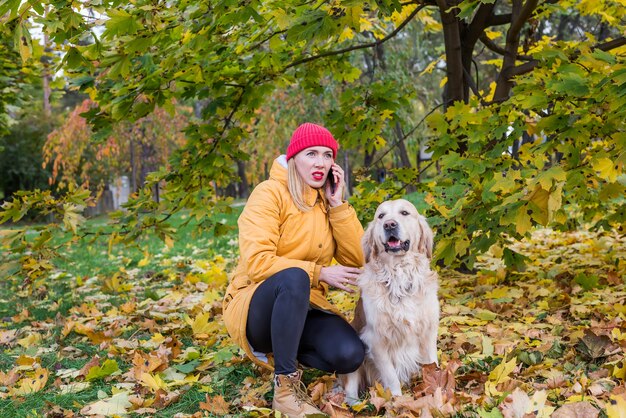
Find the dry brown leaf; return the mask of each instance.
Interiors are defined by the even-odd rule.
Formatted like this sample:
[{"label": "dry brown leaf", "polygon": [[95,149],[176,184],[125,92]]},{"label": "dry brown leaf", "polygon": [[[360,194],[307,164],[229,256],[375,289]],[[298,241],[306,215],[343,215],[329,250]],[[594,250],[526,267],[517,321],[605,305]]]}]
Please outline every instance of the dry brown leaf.
[{"label": "dry brown leaf", "polygon": [[551,418],[597,418],[600,412],[588,402],[582,401],[583,402],[578,402],[566,404],[559,408],[552,414]]},{"label": "dry brown leaf", "polygon": [[206,398],[206,402],[199,402],[199,408],[201,409],[217,415],[226,415],[229,411],[230,404],[226,401],[222,395],[218,395],[211,397],[207,393]]},{"label": "dry brown leaf", "polygon": [[435,363],[427,364],[422,367],[422,376],[423,382],[412,390],[416,395],[425,394],[434,394],[437,389],[440,389],[445,400],[453,399],[455,394],[456,382],[454,375],[455,371],[461,366],[461,362],[458,360],[450,360],[443,371]]},{"label": "dry brown leaf", "polygon": [[354,414],[348,409],[329,401],[322,406],[321,411],[327,414],[332,418],[353,418]]},{"label": "dry brown leaf", "polygon": [[156,390],[154,402],[150,406],[155,407],[153,408],[161,409],[165,407],[178,400],[180,396],[180,392],[178,391],[167,392],[162,389]]},{"label": "dry brown leaf", "polygon": [[507,396],[504,400],[497,408],[501,411],[504,418],[523,418],[526,414],[527,410],[531,404],[531,400],[527,394],[519,388],[516,388],[512,393]]},{"label": "dry brown leaf", "polygon": [[17,329],[13,329],[9,330],[1,330],[0,333],[0,345],[13,345],[16,339],[17,335]]},{"label": "dry brown leaf", "polygon": [[9,387],[13,386],[19,379],[21,375],[17,370],[16,368],[13,369],[7,372],[0,371],[0,386],[4,386]]},{"label": "dry brown leaf", "polygon": [[84,378],[89,372],[89,371],[92,367],[99,366],[99,362],[100,358],[98,355],[96,355],[81,368],[77,377],[82,377]]},{"label": "dry brown leaf", "polygon": [[144,373],[150,373],[163,370],[168,367],[169,362],[167,357],[167,353],[158,351],[159,352],[145,353],[135,351],[133,358],[133,365],[132,372],[136,380],[139,380]]}]

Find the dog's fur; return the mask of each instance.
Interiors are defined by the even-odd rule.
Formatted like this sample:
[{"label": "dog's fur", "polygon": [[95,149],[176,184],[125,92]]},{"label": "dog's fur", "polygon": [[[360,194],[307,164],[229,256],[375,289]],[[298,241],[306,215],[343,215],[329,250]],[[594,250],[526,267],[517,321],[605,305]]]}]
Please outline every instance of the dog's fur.
[{"label": "dog's fur", "polygon": [[425,219],[408,200],[385,201],[377,208],[374,220],[368,225],[362,241],[366,263],[364,270],[358,280],[361,296],[356,309],[353,324],[367,348],[366,360],[357,371],[342,377],[348,403],[358,402],[358,391],[367,387],[378,381],[394,395],[401,395],[401,385],[409,382],[413,375],[420,371],[422,364],[437,363],[437,338],[439,319],[438,276],[430,267],[433,243],[433,233]]}]

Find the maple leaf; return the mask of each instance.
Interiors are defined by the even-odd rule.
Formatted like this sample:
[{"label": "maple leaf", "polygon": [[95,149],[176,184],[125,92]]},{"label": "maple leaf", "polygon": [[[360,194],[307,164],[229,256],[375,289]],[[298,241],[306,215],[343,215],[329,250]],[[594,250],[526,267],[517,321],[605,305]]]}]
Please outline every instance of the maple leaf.
[{"label": "maple leaf", "polygon": [[214,333],[219,330],[220,326],[219,322],[212,320],[210,312],[204,312],[197,315],[193,321],[187,317],[185,318],[187,323],[191,326],[195,338],[207,339]]},{"label": "maple leaf", "polygon": [[91,368],[99,366],[99,363],[100,357],[97,355],[90,360],[80,369],[78,375],[77,373],[77,377],[84,377],[88,374],[91,369]]},{"label": "maple leaf", "polygon": [[160,371],[164,370],[167,366],[168,362],[166,357],[162,354],[155,353],[145,354],[138,351],[135,351],[133,358],[133,366],[132,371],[135,379],[139,380],[141,378],[142,374],[148,372]]},{"label": "maple leaf", "polygon": [[0,386],[4,386],[9,387],[13,386],[19,379],[20,378],[20,374],[18,373],[17,369],[13,369],[7,372],[0,371]]},{"label": "maple leaf", "polygon": [[386,404],[390,401],[392,397],[391,392],[387,389],[383,388],[379,382],[376,382],[374,386],[370,388],[370,403],[375,407],[377,412]]},{"label": "maple leaf", "polygon": [[111,359],[106,359],[102,365],[96,365],[90,368],[85,377],[86,380],[93,380],[101,378],[106,377],[120,370],[116,361]]},{"label": "maple leaf", "polygon": [[559,408],[552,414],[551,418],[597,418],[600,412],[587,401],[582,401],[580,402],[568,403]]},{"label": "maple leaf", "polygon": [[5,345],[9,346],[12,345],[16,338],[17,334],[17,329],[13,329],[9,330],[1,330],[0,333],[0,345]]},{"label": "maple leaf", "polygon": [[33,393],[41,391],[45,386],[47,382],[49,374],[47,369],[40,368],[33,371],[29,376],[23,379],[18,382],[18,386],[14,387],[9,390],[9,394],[12,396],[19,396]]},{"label": "maple leaf", "polygon": [[587,328],[584,332],[584,336],[581,338],[575,348],[582,354],[592,360],[605,357],[611,354],[615,347],[613,345],[609,337],[603,335],[599,336],[595,334]]},{"label": "maple leaf", "polygon": [[354,414],[347,408],[341,406],[341,404],[337,404],[331,401],[326,401],[320,410],[332,418],[353,418]]},{"label": "maple leaf", "polygon": [[180,392],[177,390],[170,392],[168,392],[162,389],[156,390],[154,401],[152,405],[155,408],[161,409],[169,405],[174,402],[178,401],[180,397]]},{"label": "maple leaf", "polygon": [[158,374],[154,374],[143,372],[138,381],[155,392],[161,389],[167,389],[167,384],[163,380]]},{"label": "maple leaf", "polygon": [[207,394],[205,402],[200,402],[198,407],[202,410],[207,411],[213,414],[218,415],[226,415],[229,411],[230,404],[226,402],[222,395],[218,395],[211,397]]},{"label": "maple leaf", "polygon": [[454,396],[456,385],[456,381],[454,375],[455,371],[461,366],[461,362],[457,360],[450,360],[445,369],[441,370],[435,363],[432,363],[422,366],[422,375],[423,383],[415,387],[413,391],[416,395],[421,394],[434,394],[437,389],[441,389],[442,394],[446,400],[452,399]]},{"label": "maple leaf", "polygon": [[508,362],[504,361],[497,366],[491,371],[489,375],[488,380],[485,385],[485,391],[492,396],[502,393],[496,389],[499,384],[510,380],[510,375],[516,367],[516,357],[511,358]]},{"label": "maple leaf", "polygon": [[86,406],[81,409],[79,413],[86,415],[99,415],[104,416],[123,415],[127,413],[132,404],[129,400],[129,393],[125,391],[122,391],[111,396],[110,398],[102,399]]}]

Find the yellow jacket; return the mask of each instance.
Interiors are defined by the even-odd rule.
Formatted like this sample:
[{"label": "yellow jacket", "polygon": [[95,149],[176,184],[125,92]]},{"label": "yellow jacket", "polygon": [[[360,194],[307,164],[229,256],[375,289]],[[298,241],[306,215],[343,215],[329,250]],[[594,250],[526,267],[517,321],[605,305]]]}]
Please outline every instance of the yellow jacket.
[{"label": "yellow jacket", "polygon": [[364,231],[353,208],[346,202],[327,211],[322,190],[308,188],[305,197],[308,205],[316,204],[311,211],[303,213],[295,205],[287,188],[287,170],[283,163],[275,160],[270,171],[270,178],[256,186],[250,196],[243,211],[238,220],[240,257],[238,265],[227,288],[223,304],[223,318],[229,334],[255,363],[273,369],[263,356],[258,357],[254,355],[246,337],[246,327],[249,305],[254,292],[261,282],[278,272],[291,267],[299,267],[309,274],[311,285],[310,301],[312,306],[340,314],[326,298],[327,284],[318,280],[322,266],[329,266],[334,257],[341,266],[363,267],[364,261],[360,242]]}]

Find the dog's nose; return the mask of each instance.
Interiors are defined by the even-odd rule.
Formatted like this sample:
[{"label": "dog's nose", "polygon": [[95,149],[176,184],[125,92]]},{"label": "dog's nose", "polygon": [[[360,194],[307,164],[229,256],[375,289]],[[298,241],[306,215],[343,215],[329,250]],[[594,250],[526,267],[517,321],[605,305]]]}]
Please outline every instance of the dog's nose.
[{"label": "dog's nose", "polygon": [[383,225],[385,230],[392,230],[397,228],[397,222],[394,220],[389,220],[384,223],[384,225]]}]

